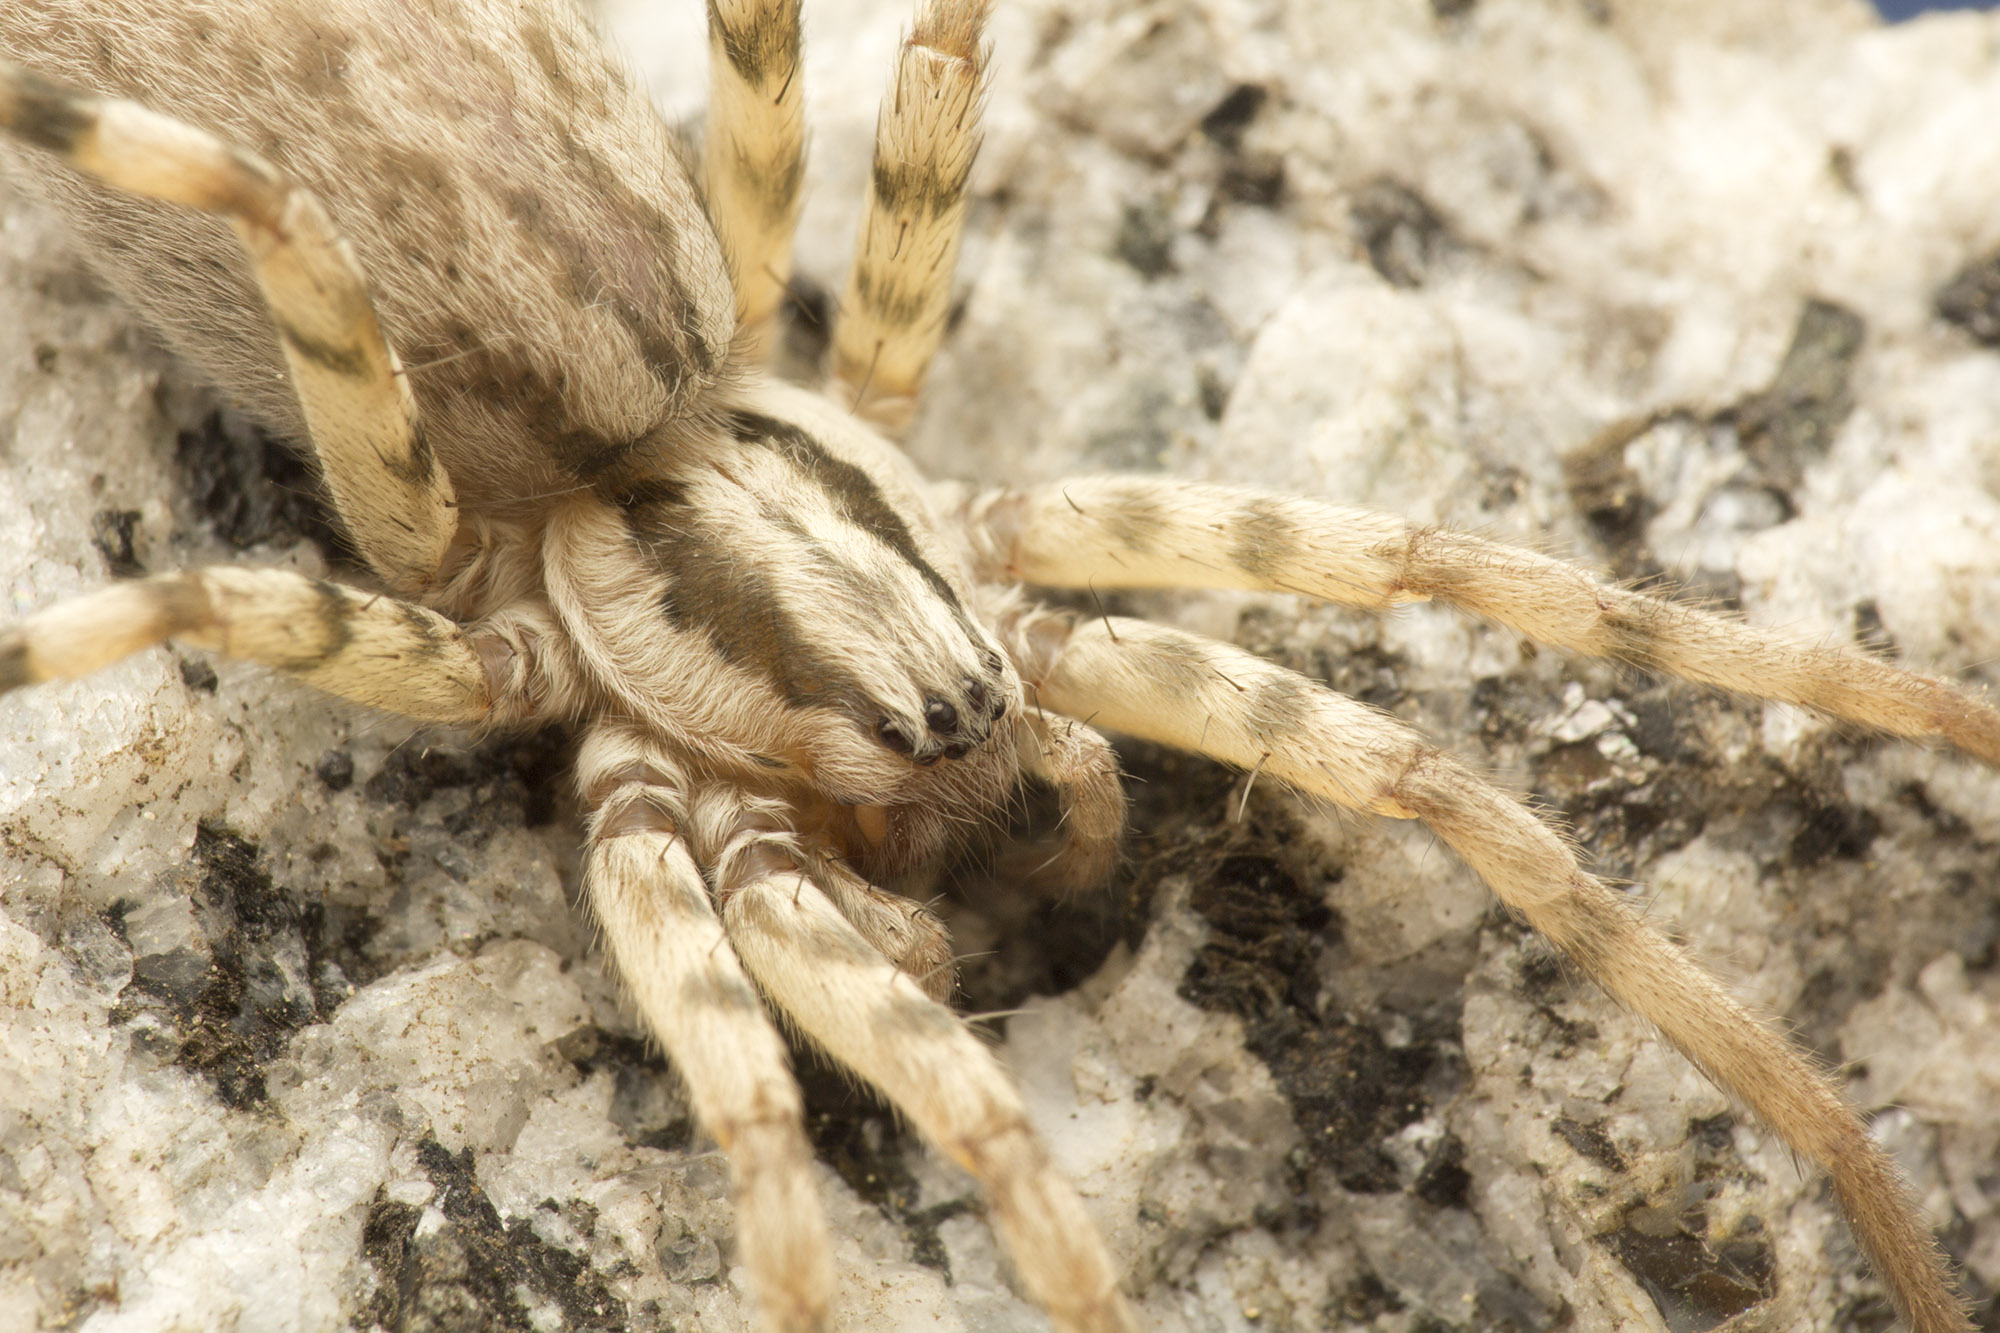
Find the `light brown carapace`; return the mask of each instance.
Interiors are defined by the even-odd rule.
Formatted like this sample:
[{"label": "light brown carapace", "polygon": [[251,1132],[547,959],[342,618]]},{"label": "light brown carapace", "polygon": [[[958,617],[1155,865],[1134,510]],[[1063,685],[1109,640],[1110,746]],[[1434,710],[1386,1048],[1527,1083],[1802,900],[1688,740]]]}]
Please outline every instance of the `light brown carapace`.
[{"label": "light brown carapace", "polygon": [[872,1084],[982,1183],[1023,1285],[1065,1331],[1131,1328],[1112,1257],[1030,1126],[1008,1076],[950,1009],[950,943],[923,908],[879,886],[992,829],[1027,778],[1055,786],[1069,846],[1051,873],[1087,885],[1109,872],[1124,814],[1110,747],[1075,718],[1209,755],[1357,811],[1426,822],[1514,910],[1831,1177],[1854,1231],[1918,1333],[1969,1328],[1946,1265],[1895,1170],[1829,1079],[1581,865],[1563,836],[1402,723],[1234,648],[1142,622],[1041,609],[1019,588],[1280,587],[1366,610],[1437,599],[1564,650],[1618,659],[2000,760],[2000,714],[1949,684],[1604,585],[1566,563],[1376,513],[1160,479],[1094,479],[940,505],[882,432],[905,420],[943,331],[982,94],[984,0],[931,0],[901,49],[881,116],[869,199],[824,393],[775,383],[760,352],[787,278],[804,143],[798,0],[710,0],[713,93],[698,168],[563,0],[11,0],[0,12],[0,113],[29,181],[66,215],[107,280],[241,405],[310,448],[374,590],[228,567],[124,583],[44,610],[0,636],[0,691],[79,674],[168,638],[267,665],[366,706],[469,728],[566,723],[580,730],[589,896],[617,967],[733,1166],[742,1249],[769,1329],[823,1326],[834,1278],[799,1103],[772,1010]]}]

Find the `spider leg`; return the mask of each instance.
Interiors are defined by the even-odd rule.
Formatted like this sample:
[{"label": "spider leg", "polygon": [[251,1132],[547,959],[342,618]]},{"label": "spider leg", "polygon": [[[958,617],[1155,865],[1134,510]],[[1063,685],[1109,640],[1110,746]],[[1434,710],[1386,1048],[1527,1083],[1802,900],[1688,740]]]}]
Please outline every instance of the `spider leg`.
[{"label": "spider leg", "polygon": [[170,638],[229,657],[269,666],[321,690],[378,709],[433,723],[475,725],[523,721],[539,713],[541,699],[567,693],[532,617],[503,615],[473,634],[422,606],[285,571],[219,567],[112,584],[49,607],[0,633],[0,692],[52,679],[79,677]]},{"label": "spider leg", "polygon": [[316,199],[257,156],[134,103],[95,97],[0,60],[0,127],[120,190],[217,214],[232,222],[258,276],[335,506],[364,558],[392,589],[414,593],[431,586],[457,529],[454,487],[426,441],[400,364],[379,326],[359,264]]},{"label": "spider leg", "polygon": [[1989,763],[2000,764],[2000,711],[1948,682],[1896,668],[1855,652],[1804,643],[1695,608],[1605,585],[1575,565],[1464,533],[1412,525],[1394,515],[1224,487],[1139,478],[1090,478],[1021,494],[988,494],[973,502],[970,516],[995,575],[1051,586],[1111,588],[1214,587],[1291,591],[1374,612],[1432,598],[1567,651],[1617,659],[1742,694],[1796,704],[1902,737],[1941,739]]},{"label": "spider leg", "polygon": [[1029,1125],[1018,1094],[994,1057],[954,1014],[873,949],[821,890],[804,861],[784,844],[765,841],[718,865],[715,882],[729,939],[757,985],[795,1027],[843,1065],[878,1087],[927,1137],[979,1180],[988,1195],[992,1218],[1031,1297],[1047,1309],[1059,1333],[1110,1333],[1135,1327],[1108,1254],[1076,1195],[1050,1162],[1046,1149]]},{"label": "spider leg", "polygon": [[813,876],[831,902],[871,947],[912,980],[932,999],[948,1004],[956,988],[957,975],[950,937],[942,922],[925,906],[904,895],[879,888],[847,868],[843,862],[831,859],[815,864]]},{"label": "spider leg", "polygon": [[1055,787],[1062,805],[1061,844],[1054,857],[1032,872],[1036,881],[1060,892],[1095,888],[1107,882],[1116,863],[1126,820],[1126,800],[1115,751],[1099,732],[1070,718],[1030,707],[1023,716],[1024,726],[1016,733],[1024,769]]},{"label": "spider leg", "polygon": [[791,248],[800,205],[804,155],[804,131],[800,0],[712,0],[708,7],[710,90],[703,153],[703,192],[730,265],[740,329],[759,336],[782,298],[791,272]]},{"label": "spider leg", "polygon": [[945,330],[952,278],[964,219],[966,185],[980,142],[978,128],[987,54],[981,40],[990,0],[928,0],[898,56],[892,86],[880,109],[867,204],[833,341],[836,394],[862,416],[888,429],[904,425]]},{"label": "spider leg", "polygon": [[592,806],[585,881],[607,948],[646,1021],[687,1083],[696,1115],[730,1160],[741,1254],[754,1276],[764,1327],[777,1333],[822,1329],[834,1284],[825,1218],[813,1184],[799,1092],[782,1042],[724,935],[690,844],[701,836],[702,812],[691,809],[685,780],[668,758],[622,729],[603,726],[587,737],[578,760],[578,778]]},{"label": "spider leg", "polygon": [[1855,1235],[1888,1284],[1899,1310],[1915,1333],[1970,1329],[1944,1260],[1899,1173],[1831,1081],[1759,1016],[1734,999],[1691,957],[1648,925],[1616,892],[1583,870],[1571,845],[1527,809],[1397,720],[1230,645],[1125,618],[1081,620],[1066,613],[1040,613],[1018,622],[1018,658],[1050,707],[1095,717],[1107,727],[1267,773],[1303,791],[1360,812],[1421,820],[1477,872],[1493,892],[1618,1000],[1647,1019],[1717,1084],[1749,1106],[1797,1152],[1826,1167]]}]

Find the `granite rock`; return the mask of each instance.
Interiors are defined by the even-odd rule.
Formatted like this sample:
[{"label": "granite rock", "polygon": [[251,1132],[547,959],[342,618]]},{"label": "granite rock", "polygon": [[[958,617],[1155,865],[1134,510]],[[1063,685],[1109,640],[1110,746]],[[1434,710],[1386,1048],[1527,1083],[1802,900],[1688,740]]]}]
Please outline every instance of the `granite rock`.
[{"label": "granite rock", "polygon": [[[1479,529],[1718,601],[1758,623],[1879,649],[1981,685],[2000,656],[2000,369],[1991,276],[2000,239],[2000,16],[1960,13],[1884,29],[1858,0],[1721,3],[1017,0],[995,15],[995,74],[954,323],[909,446],[934,475],[993,484],[1120,468],[1297,490]],[[0,1328],[737,1328],[747,1313],[722,1166],[608,975],[580,907],[562,737],[470,742],[353,711],[251,670],[170,648],[0,704]],[[1819,1179],[1514,922],[1421,829],[1339,817],[1201,762],[1133,745],[1134,839],[1106,894],[1056,903],[1020,894],[1001,859],[946,886],[967,989],[1123,1263],[1146,1326],[1168,1330],[1619,1328],[1884,1328],[1886,1309]],[[1594,860],[1831,1065],[1907,1169],[1989,1326],[2000,1327],[2000,774],[1798,714],[1574,660],[1429,608],[1371,621],[1282,596],[1122,597],[1122,608],[1242,642],[1410,720],[1571,823]],[[164,356],[68,256],[52,223],[10,192],[0,208],[0,572],[11,617],[118,575],[234,560],[320,572],[338,565],[295,463]],[[849,1329],[1045,1328],[1015,1293],[968,1182],[832,1073],[803,1062]],[[900,3],[809,4],[812,190],[798,254],[803,278],[838,291]],[[676,118],[701,112],[700,7],[603,0],[606,24]]]}]

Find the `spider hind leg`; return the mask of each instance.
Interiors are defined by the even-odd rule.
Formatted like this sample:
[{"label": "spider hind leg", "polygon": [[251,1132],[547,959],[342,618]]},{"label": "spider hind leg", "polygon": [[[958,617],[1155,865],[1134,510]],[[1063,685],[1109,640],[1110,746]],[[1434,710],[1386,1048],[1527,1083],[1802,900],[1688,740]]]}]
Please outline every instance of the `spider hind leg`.
[{"label": "spider hind leg", "polygon": [[223,216],[233,225],[257,275],[336,511],[367,563],[395,590],[417,594],[435,583],[457,530],[457,508],[451,480],[428,446],[400,361],[382,333],[360,265],[316,198],[260,158],[188,125],[126,101],[96,98],[0,59],[0,127],[113,188]]}]

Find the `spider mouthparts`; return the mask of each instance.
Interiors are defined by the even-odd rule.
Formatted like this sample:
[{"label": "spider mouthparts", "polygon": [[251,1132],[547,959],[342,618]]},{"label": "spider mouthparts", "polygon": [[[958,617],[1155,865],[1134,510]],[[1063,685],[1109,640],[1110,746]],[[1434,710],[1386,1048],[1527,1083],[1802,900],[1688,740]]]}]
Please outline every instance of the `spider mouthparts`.
[{"label": "spider mouthparts", "polygon": [[887,807],[877,804],[856,806],[852,808],[856,827],[871,845],[880,845],[888,836]]}]

